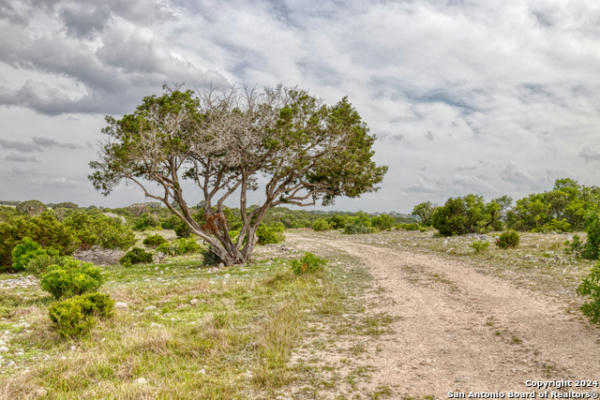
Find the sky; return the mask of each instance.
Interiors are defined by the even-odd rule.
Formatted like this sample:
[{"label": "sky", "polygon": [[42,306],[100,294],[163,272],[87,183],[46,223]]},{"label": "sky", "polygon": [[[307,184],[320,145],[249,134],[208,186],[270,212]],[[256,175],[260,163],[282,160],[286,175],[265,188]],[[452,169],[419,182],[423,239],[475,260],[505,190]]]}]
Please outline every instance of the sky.
[{"label": "sky", "polygon": [[[374,158],[378,164],[390,167],[379,191],[353,199],[339,198],[331,209],[410,212],[415,204],[428,200],[441,204],[449,197],[477,193],[488,199],[507,194],[517,199],[527,194],[549,190],[557,178],[570,177],[588,185],[600,185],[600,2],[592,0],[516,0],[296,1],[108,0],[104,1],[0,0],[0,200],[38,199],[47,202],[72,201],[81,205],[120,206],[145,200],[140,190],[124,184],[105,198],[88,182],[89,162],[97,158],[105,115],[119,116],[132,112],[144,96],[161,93],[162,84],[182,84],[194,90],[234,85],[265,86],[298,86],[331,105],[347,95],[377,138]],[[201,199],[193,187],[188,187],[190,203]]]}]

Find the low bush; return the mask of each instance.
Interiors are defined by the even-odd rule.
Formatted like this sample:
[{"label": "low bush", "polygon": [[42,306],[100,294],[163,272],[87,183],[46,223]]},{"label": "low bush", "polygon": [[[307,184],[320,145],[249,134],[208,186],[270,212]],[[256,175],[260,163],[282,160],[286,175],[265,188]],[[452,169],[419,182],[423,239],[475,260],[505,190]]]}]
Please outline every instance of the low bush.
[{"label": "low bush", "polygon": [[324,265],[326,265],[327,261],[326,259],[318,257],[313,254],[307,251],[300,259],[296,259],[292,260],[291,267],[293,272],[297,275],[301,275],[307,273],[313,273],[321,270]]},{"label": "low bush", "polygon": [[496,241],[496,245],[502,249],[515,248],[519,245],[520,240],[520,236],[516,231],[512,230],[507,231],[502,233]]},{"label": "low bush", "polygon": [[312,229],[316,231],[326,231],[331,229],[330,225],[329,224],[326,220],[319,218],[312,223]]},{"label": "low bush", "polygon": [[586,224],[587,239],[582,252],[582,257],[587,259],[594,260],[599,258],[600,252],[600,215],[596,214],[593,214],[587,217]]},{"label": "low bush", "polygon": [[579,236],[577,235],[573,235],[573,237],[571,241],[567,240],[564,244],[568,247],[564,250],[566,254],[571,254],[577,257],[581,256],[582,251],[584,246]]},{"label": "low bush", "polygon": [[279,243],[283,241],[285,237],[283,233],[284,229],[282,223],[281,226],[274,224],[270,226],[261,223],[258,228],[256,232],[258,239],[258,244],[262,245]]},{"label": "low bush", "polygon": [[222,262],[221,261],[219,257],[209,248],[202,250],[203,261],[203,265],[208,266],[215,266]]},{"label": "low bush", "polygon": [[137,231],[141,231],[145,230],[149,228],[153,228],[158,226],[159,222],[157,218],[150,214],[146,213],[136,220],[134,224],[133,229]]},{"label": "low bush", "polygon": [[101,269],[91,263],[81,261],[70,258],[65,260],[63,265],[52,265],[48,267],[47,272],[41,276],[41,285],[42,289],[50,293],[56,298],[70,297],[88,292],[96,291],[103,284],[103,278]]},{"label": "low bush", "polygon": [[156,248],[164,243],[167,243],[167,241],[162,235],[156,234],[155,234],[147,236],[143,241],[143,244],[149,247]]},{"label": "low bush", "polygon": [[180,220],[179,220],[175,226],[174,229],[176,234],[178,238],[186,238],[190,236],[191,235],[191,231],[187,224],[186,224]]},{"label": "low bush", "polygon": [[331,216],[327,221],[329,225],[330,225],[332,229],[342,229],[345,227],[347,219],[344,215],[335,215]]},{"label": "low bush", "polygon": [[26,237],[21,240],[21,242],[13,248],[11,252],[12,258],[12,267],[14,271],[21,271],[25,269],[30,260],[40,255],[48,254],[44,249],[43,249],[41,245],[27,237]]},{"label": "low bush", "polygon": [[578,288],[577,293],[582,296],[586,297],[589,301],[581,306],[582,312],[589,318],[592,323],[600,323],[600,263],[597,263],[591,270],[590,274],[586,277]]},{"label": "low bush", "polygon": [[29,260],[25,268],[26,271],[34,275],[39,276],[47,271],[48,268],[52,265],[63,265],[64,257],[58,255],[58,254],[46,252],[37,256]]},{"label": "low bush", "polygon": [[489,242],[487,241],[477,240],[479,241],[472,241],[471,246],[477,254],[487,251],[489,247]]},{"label": "low bush", "polygon": [[347,218],[344,228],[343,233],[348,234],[359,234],[372,233],[374,230],[372,226],[371,218],[364,212],[360,212],[355,216]]},{"label": "low bush", "polygon": [[419,224],[417,223],[402,223],[397,225],[397,229],[401,229],[407,231],[411,231],[422,230],[419,228],[421,228]]},{"label": "low bush", "polygon": [[382,231],[391,230],[392,227],[394,223],[394,220],[390,215],[386,214],[382,214],[371,218],[372,226],[376,229]]},{"label": "low bush", "polygon": [[49,307],[49,314],[50,318],[55,325],[59,334],[64,337],[71,338],[76,338],[84,336],[88,333],[95,323],[95,317],[102,318],[108,318],[112,316],[114,312],[114,302],[108,295],[97,293],[91,293],[74,297],[54,303]]},{"label": "low bush", "polygon": [[176,251],[176,254],[181,255],[193,253],[200,251],[200,247],[194,238],[182,238],[178,239],[174,242]]},{"label": "low bush", "polygon": [[136,247],[126,253],[119,261],[123,266],[130,266],[135,264],[152,263],[153,259],[152,254],[140,248]]}]

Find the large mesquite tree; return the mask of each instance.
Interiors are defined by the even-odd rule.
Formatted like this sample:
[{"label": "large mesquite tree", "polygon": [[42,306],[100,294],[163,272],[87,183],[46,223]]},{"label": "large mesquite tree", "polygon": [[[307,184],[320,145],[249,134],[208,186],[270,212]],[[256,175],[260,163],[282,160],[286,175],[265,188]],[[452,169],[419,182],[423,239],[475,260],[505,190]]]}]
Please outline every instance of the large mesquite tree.
[{"label": "large mesquite tree", "polygon": [[[172,212],[189,226],[190,230],[210,244],[212,252],[227,265],[247,262],[257,241],[256,231],[269,208],[283,204],[303,206],[314,205],[319,200],[326,206],[339,196],[357,197],[362,193],[374,191],[388,168],[374,164],[372,147],[375,137],[369,134],[367,126],[346,98],[331,106],[325,105],[304,91],[278,87],[261,91],[233,89],[225,93],[203,92],[197,98],[192,91],[167,89],[163,95],[146,97],[133,113],[120,118],[106,117],[107,125],[102,131],[108,138],[100,153],[101,159],[90,163],[93,173],[89,178],[97,189],[108,195],[122,180],[137,184],[147,197],[161,201]],[[193,181],[203,197],[204,224],[194,219],[184,196],[182,183],[184,179]],[[242,228],[236,240],[232,240],[224,213],[226,200],[238,196]],[[250,208],[246,201],[249,190],[264,190],[263,205]]]}]

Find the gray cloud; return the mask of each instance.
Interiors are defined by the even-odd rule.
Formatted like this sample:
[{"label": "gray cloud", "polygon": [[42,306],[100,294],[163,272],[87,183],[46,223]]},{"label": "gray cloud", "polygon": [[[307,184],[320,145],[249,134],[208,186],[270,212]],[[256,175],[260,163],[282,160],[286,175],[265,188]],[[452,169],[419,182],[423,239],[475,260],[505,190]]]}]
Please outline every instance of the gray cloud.
[{"label": "gray cloud", "polygon": [[0,139],[0,147],[7,149],[12,149],[21,152],[29,152],[40,151],[42,150],[37,144],[33,143],[29,143]]},{"label": "gray cloud", "polygon": [[33,137],[32,140],[34,143],[42,147],[60,147],[68,149],[75,149],[82,148],[82,146],[77,145],[70,143],[61,143],[53,139],[46,138],[40,137]]},{"label": "gray cloud", "polygon": [[586,163],[600,161],[600,152],[589,149],[583,149],[579,154],[581,158],[585,160]]},{"label": "gray cloud", "polygon": [[511,162],[507,163],[502,170],[500,175],[505,181],[519,185],[520,184],[524,184],[532,182],[532,177],[525,171],[519,168],[515,162],[511,161]]},{"label": "gray cloud", "polygon": [[5,160],[9,161],[18,162],[39,162],[39,161],[36,157],[32,156],[26,156],[15,154],[10,154],[5,157]]}]

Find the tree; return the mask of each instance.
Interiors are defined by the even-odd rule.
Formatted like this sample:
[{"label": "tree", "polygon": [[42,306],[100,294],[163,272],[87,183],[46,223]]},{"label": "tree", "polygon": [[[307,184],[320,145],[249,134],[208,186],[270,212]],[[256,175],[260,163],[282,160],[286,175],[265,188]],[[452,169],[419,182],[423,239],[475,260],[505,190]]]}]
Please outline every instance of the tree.
[{"label": "tree", "polygon": [[[94,172],[89,178],[97,189],[107,196],[122,180],[132,182],[139,186],[147,197],[160,201],[196,234],[210,244],[212,252],[226,265],[247,262],[257,241],[256,231],[269,209],[282,204],[309,206],[321,201],[323,205],[331,204],[338,196],[359,197],[362,193],[376,191],[387,169],[372,162],[374,135],[369,135],[367,126],[346,98],[331,106],[325,105],[305,91],[280,87],[263,91],[232,89],[224,94],[206,90],[196,97],[192,91],[166,88],[164,95],[146,97],[133,113],[120,118],[106,117],[107,125],[103,130],[108,139],[101,151],[101,160],[89,163]],[[231,240],[223,203],[235,193],[239,198],[239,210],[242,226],[236,241]],[[191,181],[200,189],[204,210],[204,224],[195,220],[184,196],[184,179]],[[262,205],[252,208],[247,205],[248,191],[263,189]],[[266,184],[259,185],[258,177],[266,177]]]},{"label": "tree", "polygon": [[432,216],[436,206],[431,203],[430,201],[426,201],[415,205],[413,209],[411,214],[418,217],[421,224],[425,226],[431,226],[432,220]]},{"label": "tree", "polygon": [[30,216],[35,216],[39,215],[45,211],[46,207],[41,201],[37,200],[27,200],[29,201],[24,201],[20,203],[15,207],[17,211],[22,214],[26,214]]}]

